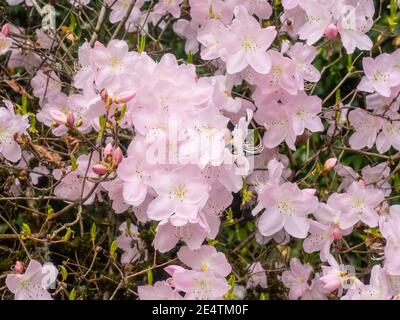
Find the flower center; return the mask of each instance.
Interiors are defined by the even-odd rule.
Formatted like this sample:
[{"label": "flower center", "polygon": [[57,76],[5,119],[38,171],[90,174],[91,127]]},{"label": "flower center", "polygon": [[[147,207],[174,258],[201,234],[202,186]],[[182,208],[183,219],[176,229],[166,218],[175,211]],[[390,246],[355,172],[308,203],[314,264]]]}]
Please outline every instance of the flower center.
[{"label": "flower center", "polygon": [[122,63],[121,59],[120,59],[117,57],[114,56],[110,58],[109,64],[111,68],[115,70],[116,69],[120,69],[122,67]]},{"label": "flower center", "polygon": [[290,216],[293,215],[294,211],[294,208],[292,204],[291,200],[287,199],[288,198],[284,198],[280,200],[278,204],[278,209],[280,213],[286,215]]},{"label": "flower center", "polygon": [[187,191],[186,187],[182,185],[177,185],[179,186],[174,187],[172,191],[171,190],[170,195],[171,199],[172,197],[180,201],[182,201],[186,199]]},{"label": "flower center", "polygon": [[364,200],[357,198],[352,201],[352,207],[353,209],[357,209],[359,210],[363,209],[364,205]]},{"label": "flower center", "polygon": [[254,38],[250,36],[245,36],[242,38],[241,45],[242,49],[247,52],[248,51],[254,51],[260,47],[255,43],[255,42]]},{"label": "flower center", "polygon": [[388,75],[386,73],[382,73],[382,72],[378,70],[374,73],[373,77],[374,81],[387,81],[388,79]]}]

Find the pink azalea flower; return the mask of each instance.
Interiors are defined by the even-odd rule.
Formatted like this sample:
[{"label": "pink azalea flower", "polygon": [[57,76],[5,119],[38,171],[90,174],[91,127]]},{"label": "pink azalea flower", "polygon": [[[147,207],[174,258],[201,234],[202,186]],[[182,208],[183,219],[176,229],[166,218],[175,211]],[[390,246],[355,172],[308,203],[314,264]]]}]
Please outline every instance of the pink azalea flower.
[{"label": "pink azalea flower", "polygon": [[128,226],[127,222],[124,222],[120,225],[119,230],[121,233],[116,240],[118,247],[122,249],[124,252],[121,257],[121,264],[128,264],[136,262],[140,257],[140,250],[143,245],[139,237],[138,228],[131,223],[128,230]]},{"label": "pink azalea flower", "polygon": [[54,190],[54,194],[61,199],[65,199],[69,201],[76,201],[81,198],[86,200],[84,204],[92,204],[97,194],[100,194],[101,189],[98,186],[92,193],[92,189],[95,187],[95,183],[91,179],[96,179],[98,176],[91,170],[87,170],[89,165],[91,168],[98,160],[98,154],[94,153],[91,158],[91,162],[89,163],[90,155],[82,155],[77,158],[77,163],[78,167],[75,171],[70,167],[67,168],[67,173],[63,176],[60,170],[57,169],[53,171],[53,175],[59,182]]},{"label": "pink azalea flower", "polygon": [[376,147],[378,151],[382,154],[386,152],[393,146],[395,149],[400,150],[400,118],[398,112],[386,112],[386,116],[390,117],[394,121],[382,119],[382,131],[378,135],[376,142]]},{"label": "pink azalea flower", "polygon": [[283,272],[281,277],[282,281],[286,287],[290,289],[289,294],[289,299],[296,300],[304,294],[309,287],[308,281],[311,273],[314,270],[310,264],[306,264],[302,265],[300,261],[296,258],[292,258],[290,261],[290,270]]},{"label": "pink azalea flower", "polygon": [[311,279],[311,284],[305,291],[301,296],[301,300],[327,300],[327,294],[326,289],[324,289],[323,285],[319,279],[313,279],[312,281]]},{"label": "pink azalea flower", "polygon": [[277,90],[281,89],[287,92],[292,95],[297,95],[300,86],[299,83],[299,79],[296,79],[296,66],[293,61],[289,58],[283,56],[280,52],[273,50],[269,50],[268,53],[271,63],[271,68],[269,73],[265,75],[264,74],[256,75],[255,79],[255,83],[259,86],[261,91],[266,95],[271,93]]},{"label": "pink azalea flower", "polygon": [[224,254],[216,251],[215,247],[207,245],[203,245],[202,247],[196,250],[192,250],[188,247],[182,247],[178,252],[178,256],[179,260],[192,269],[198,271],[205,272],[209,272],[217,276],[224,277],[228,276],[231,271],[231,267],[226,258]]},{"label": "pink azalea flower", "polygon": [[349,119],[350,123],[355,127],[355,131],[352,135],[349,140],[350,146],[354,149],[361,149],[365,147],[372,148],[375,143],[378,133],[382,126],[382,119],[376,116],[372,115],[365,111],[361,109],[357,108],[349,113]]},{"label": "pink azalea flower", "polygon": [[100,185],[108,192],[108,196],[112,202],[112,209],[113,209],[115,213],[120,214],[124,212],[129,208],[129,204],[125,203],[123,196],[124,182],[123,180],[117,177],[116,179],[109,181],[104,182]]},{"label": "pink azalea flower", "polygon": [[122,190],[122,195],[125,203],[135,206],[140,205],[145,200],[147,192],[147,184],[150,178],[150,174],[149,171],[150,167],[146,160],[145,155],[143,152],[143,144],[141,140],[133,140],[128,149],[128,157],[123,159],[121,163],[118,165],[117,174],[123,183]]},{"label": "pink azalea flower", "polygon": [[379,265],[375,265],[371,270],[371,274],[370,283],[367,285],[360,285],[356,288],[349,290],[343,298],[345,300],[390,300],[392,296],[391,295],[390,290],[385,272]]},{"label": "pink azalea flower", "polygon": [[205,25],[208,21],[213,19],[222,21],[226,25],[230,24],[232,20],[233,16],[233,9],[228,2],[221,0],[189,0],[190,9],[190,13],[193,23],[200,25]]},{"label": "pink azalea flower", "polygon": [[379,206],[384,199],[384,193],[380,190],[365,187],[365,183],[361,181],[358,182],[353,182],[350,186],[346,193],[336,197],[336,207],[340,209],[345,215],[349,215],[359,219],[370,227],[376,227],[378,224],[379,216],[375,209]]},{"label": "pink azalea flower", "polygon": [[198,42],[202,44],[201,51],[201,58],[205,60],[211,60],[216,59],[220,57],[224,54],[225,49],[223,46],[223,42],[226,35],[228,31],[224,24],[218,20],[210,20],[203,28],[199,30],[197,38]]},{"label": "pink azalea flower", "polygon": [[391,94],[391,89],[396,86],[400,84],[400,74],[398,70],[394,67],[394,61],[391,55],[384,53],[374,59],[369,57],[363,58],[363,67],[365,75],[358,86],[358,90],[364,91],[372,93],[376,91],[378,93],[385,97],[389,97]]},{"label": "pink azalea flower", "polygon": [[175,272],[173,275],[173,281],[175,288],[181,291],[185,292],[185,299],[190,300],[213,300],[222,299],[223,297],[228,291],[230,287],[227,282],[225,278],[216,275],[210,271],[206,271],[206,272],[190,270],[186,270],[181,272]]},{"label": "pink azalea flower", "polygon": [[307,3],[302,6],[305,10],[306,16],[306,23],[299,29],[298,34],[300,35],[300,39],[307,40],[307,45],[312,45],[320,39],[324,34],[326,29],[330,24],[332,20],[332,17],[327,7],[323,5],[316,2],[311,3]]},{"label": "pink azalea flower", "polygon": [[319,279],[322,284],[324,289],[328,292],[332,292],[338,289],[338,294],[340,297],[343,293],[343,289],[348,289],[353,287],[359,284],[359,280],[355,276],[355,269],[351,266],[339,265],[333,256],[330,256],[328,259],[329,266],[322,266],[322,270],[323,274]]},{"label": "pink azalea flower", "polygon": [[359,48],[361,50],[371,50],[373,46],[372,40],[364,33],[369,31],[373,24],[374,5],[372,1],[363,1],[363,5],[358,5],[355,7],[348,6],[346,13],[342,15],[338,22],[337,28],[341,38],[341,40],[348,54],[354,53],[355,48]]},{"label": "pink azalea flower", "polygon": [[159,221],[174,216],[174,225],[184,224],[191,219],[195,219],[197,215],[204,206],[208,198],[209,185],[204,182],[199,173],[194,167],[188,166],[170,171],[160,171],[154,174],[154,178],[150,183],[159,196],[149,204],[148,211],[149,218]]},{"label": "pink azalea flower", "polygon": [[[318,210],[314,214],[319,221],[310,221],[310,235],[304,240],[303,245],[305,252],[310,253],[319,251],[321,261],[326,261],[331,255],[330,250],[331,246],[334,241],[342,238],[343,236],[351,233],[352,229],[353,228],[341,229],[339,224],[343,224],[343,218],[340,217],[345,216],[341,212],[325,204],[321,203],[320,202]],[[332,203],[334,199],[332,195],[329,199]]]},{"label": "pink azalea flower", "polygon": [[13,104],[7,100],[3,100],[5,107],[0,107],[0,154],[9,161],[14,162],[18,161],[21,157],[21,149],[20,145],[16,142],[14,138],[15,134],[27,134],[26,129],[29,128],[28,115],[23,116],[15,114]]},{"label": "pink azalea flower", "polygon": [[42,266],[37,260],[31,260],[24,274],[9,274],[6,279],[6,284],[8,288],[15,296],[15,300],[53,300],[47,289],[53,285],[56,280],[58,272],[56,268],[50,263],[46,264]]},{"label": "pink azalea flower", "polygon": [[179,5],[184,1],[182,0],[160,0],[154,7],[154,11],[156,14],[163,15],[166,13],[170,13],[174,18],[179,18],[181,13]]},{"label": "pink azalea flower", "polygon": [[260,262],[254,262],[248,267],[248,271],[250,275],[248,279],[246,287],[249,288],[255,288],[259,285],[262,288],[266,289],[267,287],[267,277],[266,272],[262,266]]},{"label": "pink azalea flower", "polygon": [[235,18],[230,26],[229,31],[225,36],[223,45],[226,51],[222,58],[227,63],[227,73],[232,74],[237,73],[243,70],[247,66],[251,66],[257,73],[266,74],[270,71],[271,65],[270,57],[266,51],[270,46],[275,38],[277,33],[274,27],[261,28],[256,19],[249,15],[244,6],[237,6],[235,9]]},{"label": "pink azalea flower", "polygon": [[216,220],[207,215],[200,213],[197,218],[183,225],[176,226],[173,224],[174,220],[168,219],[162,220],[157,227],[157,232],[153,244],[155,249],[163,253],[173,249],[180,240],[183,240],[190,249],[193,250],[199,249],[206,237],[211,239],[215,237],[219,227],[219,218]]},{"label": "pink azalea flower", "polygon": [[292,236],[299,238],[306,238],[309,227],[309,222],[307,218],[307,215],[314,212],[317,208],[318,200],[312,193],[305,190],[300,190],[296,184],[290,183],[287,182],[281,185],[269,188],[265,188],[262,193],[258,195],[258,199],[265,209],[265,211],[260,218],[258,222],[258,227],[262,235],[269,236],[279,231],[283,228]]},{"label": "pink azalea flower", "polygon": [[269,2],[268,0],[231,0],[233,1],[229,1],[229,3],[233,8],[239,5],[243,5],[246,8],[250,15],[256,15],[258,18],[263,19],[269,19],[272,14],[272,7]]},{"label": "pink azalea flower", "polygon": [[158,281],[153,285],[155,286],[140,286],[138,287],[138,291],[139,299],[142,300],[182,300],[182,296],[180,296],[178,292],[173,289],[170,285],[168,285],[166,281]]},{"label": "pink azalea flower", "polygon": [[101,89],[106,88],[110,91],[111,89],[122,85],[126,86],[127,85],[126,81],[133,82],[137,81],[137,80],[132,73],[136,58],[135,53],[129,51],[128,45],[125,41],[115,40],[111,40],[106,47],[95,48],[92,54],[93,62],[99,69],[95,76],[96,85]]},{"label": "pink azalea flower", "polygon": [[6,54],[9,50],[11,47],[12,43],[12,39],[10,38],[9,38],[1,32],[0,33],[0,56]]},{"label": "pink azalea flower", "polygon": [[199,44],[197,36],[198,32],[198,26],[194,25],[192,21],[189,21],[185,19],[180,19],[173,24],[173,29],[176,34],[186,39],[185,46],[185,51],[188,55],[190,51],[192,54],[193,52],[193,54],[198,52],[199,48]]},{"label": "pink azalea flower", "polygon": [[[318,82],[320,78],[320,74],[318,70],[311,64],[315,58],[317,54],[317,50],[312,46],[307,45],[300,43],[295,43],[288,52],[288,56],[292,59],[296,67],[296,77],[311,82]],[[304,91],[304,84],[299,89]]]},{"label": "pink azalea flower", "polygon": [[234,98],[231,96],[232,88],[234,85],[233,79],[227,76],[218,75],[213,77],[209,80],[213,82],[214,86],[213,100],[216,106],[225,110],[229,112],[236,113],[242,108],[242,102],[240,98]]},{"label": "pink azalea flower", "polygon": [[400,276],[400,237],[400,205],[394,205],[390,207],[390,212],[387,218],[382,217],[380,221],[380,230],[382,234],[386,240],[385,253],[385,268],[390,275],[396,276]]}]

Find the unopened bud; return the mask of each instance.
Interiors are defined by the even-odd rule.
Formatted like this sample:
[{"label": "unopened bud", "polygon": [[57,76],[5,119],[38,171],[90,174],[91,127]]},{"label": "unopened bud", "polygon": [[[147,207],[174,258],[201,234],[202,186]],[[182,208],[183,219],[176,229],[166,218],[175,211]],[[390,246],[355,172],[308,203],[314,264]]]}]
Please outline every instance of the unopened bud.
[{"label": "unopened bud", "polygon": [[75,123],[75,118],[73,114],[74,113],[70,113],[67,115],[67,119],[66,121],[68,126],[73,127]]},{"label": "unopened bud", "polygon": [[336,164],[337,163],[337,159],[335,158],[331,158],[327,160],[326,161],[324,164],[323,168],[323,172],[326,173],[330,171]]},{"label": "unopened bud", "polygon": [[105,47],[104,44],[100,43],[102,42],[96,41],[94,44],[94,48],[104,48]]},{"label": "unopened bud", "polygon": [[3,25],[1,29],[1,34],[2,32],[4,36],[7,37],[9,33],[9,26],[7,23]]},{"label": "unopened bud", "polygon": [[337,37],[338,33],[338,29],[336,25],[332,24],[329,24],[325,30],[325,36],[329,39],[333,39]]},{"label": "unopened bud", "polygon": [[123,154],[121,149],[119,148],[121,147],[118,147],[114,150],[113,155],[113,162],[116,167],[120,162],[121,162],[123,158]]},{"label": "unopened bud", "polygon": [[18,261],[17,261],[15,265],[15,272],[18,274],[22,274],[24,271],[24,266],[22,262]]},{"label": "unopened bud", "polygon": [[134,91],[128,91],[121,93],[118,97],[114,99],[114,102],[118,104],[122,104],[127,103],[133,99],[136,95],[136,92]]},{"label": "unopened bud", "polygon": [[336,228],[334,228],[333,232],[332,230],[332,235],[335,240],[341,239],[343,237],[343,233],[340,229]]},{"label": "unopened bud", "polygon": [[105,165],[101,164],[97,164],[92,167],[93,172],[99,175],[104,175],[108,172],[108,168]]},{"label": "unopened bud", "polygon": [[107,157],[112,156],[113,152],[113,147],[111,143],[108,143],[104,149],[103,154],[103,155],[106,159]]}]

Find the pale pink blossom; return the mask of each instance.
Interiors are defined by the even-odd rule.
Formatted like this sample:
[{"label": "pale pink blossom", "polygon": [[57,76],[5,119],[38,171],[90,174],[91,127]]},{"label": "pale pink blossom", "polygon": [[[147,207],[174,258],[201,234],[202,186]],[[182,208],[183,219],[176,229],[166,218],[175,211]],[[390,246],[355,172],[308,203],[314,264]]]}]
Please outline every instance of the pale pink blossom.
[{"label": "pale pink blossom", "polygon": [[290,261],[290,270],[283,272],[281,277],[282,281],[286,287],[290,289],[289,294],[289,299],[296,300],[302,296],[306,291],[309,287],[308,283],[310,275],[313,270],[312,266],[309,264],[303,264],[296,258],[292,258]]},{"label": "pale pink blossom", "polygon": [[53,300],[53,299],[47,289],[54,285],[58,272],[56,268],[50,263],[45,264],[42,266],[37,260],[31,260],[28,266],[23,274],[18,273],[8,275],[6,279],[6,284],[8,288],[15,296],[15,300]]},{"label": "pale pink blossom", "polygon": [[271,61],[269,55],[266,51],[270,46],[275,38],[277,33],[274,27],[261,28],[256,19],[249,15],[246,9],[242,6],[237,6],[235,9],[235,18],[230,26],[229,31],[225,34],[223,46],[226,51],[222,58],[227,63],[227,72],[230,74],[238,73],[248,66],[252,67],[257,73],[265,74],[269,72],[271,67]]}]

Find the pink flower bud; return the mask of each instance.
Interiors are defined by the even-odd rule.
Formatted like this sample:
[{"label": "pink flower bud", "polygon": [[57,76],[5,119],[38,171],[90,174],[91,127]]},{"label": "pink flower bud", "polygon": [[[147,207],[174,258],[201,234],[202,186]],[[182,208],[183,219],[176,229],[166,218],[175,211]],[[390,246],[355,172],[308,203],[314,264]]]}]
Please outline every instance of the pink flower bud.
[{"label": "pink flower bud", "polygon": [[70,127],[74,126],[75,122],[75,118],[73,114],[73,113],[70,112],[67,116],[66,123],[67,121],[67,123]]},{"label": "pink flower bud", "polygon": [[329,274],[320,278],[320,281],[324,284],[324,288],[330,291],[333,291],[339,288],[340,286],[340,281],[339,277],[335,274],[331,273],[333,274]]},{"label": "pink flower bud", "polygon": [[104,44],[100,43],[102,42],[96,41],[94,44],[94,48],[105,48]]},{"label": "pink flower bud", "polygon": [[338,29],[336,25],[332,24],[329,24],[325,30],[325,34],[328,39],[333,39],[337,37],[338,33]]},{"label": "pink flower bud", "polygon": [[336,228],[334,228],[333,232],[332,230],[332,235],[335,240],[341,239],[343,237],[343,233],[340,229]]},{"label": "pink flower bud", "polygon": [[58,124],[60,124],[65,125],[67,122],[67,116],[62,112],[58,110],[50,110],[50,112],[49,112],[54,121]]},{"label": "pink flower bud", "polygon": [[9,33],[9,26],[7,23],[3,25],[1,29],[1,34],[2,32],[4,36],[7,37]]},{"label": "pink flower bud", "polygon": [[113,155],[113,162],[115,166],[119,164],[122,160],[123,158],[123,154],[121,149],[119,148],[121,147],[118,147],[114,150]]},{"label": "pink flower bud", "polygon": [[328,172],[336,165],[337,161],[337,159],[335,158],[331,158],[327,160],[326,161],[324,164],[323,170],[324,172]]},{"label": "pink flower bud", "polygon": [[22,274],[24,271],[24,266],[22,262],[18,261],[17,261],[15,265],[15,272],[18,274]]},{"label": "pink flower bud", "polygon": [[103,156],[106,158],[110,156],[112,156],[113,152],[113,147],[111,143],[108,143],[104,149],[103,152]]},{"label": "pink flower bud", "polygon": [[105,165],[101,164],[97,164],[92,167],[93,172],[99,175],[104,175],[108,172],[108,168]]},{"label": "pink flower bud", "polygon": [[136,92],[134,91],[127,91],[122,93],[113,101],[118,104],[122,104],[126,103],[130,101],[136,96]]}]

